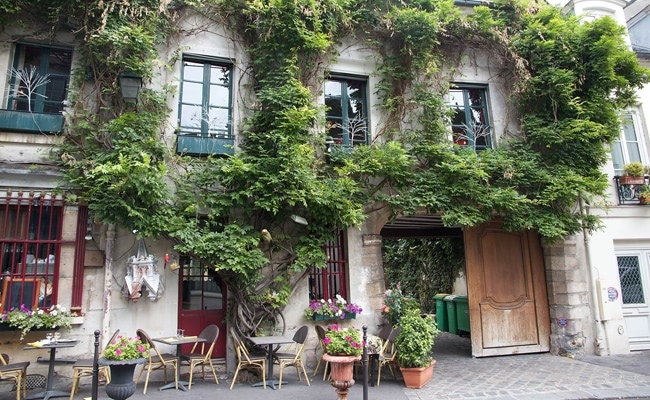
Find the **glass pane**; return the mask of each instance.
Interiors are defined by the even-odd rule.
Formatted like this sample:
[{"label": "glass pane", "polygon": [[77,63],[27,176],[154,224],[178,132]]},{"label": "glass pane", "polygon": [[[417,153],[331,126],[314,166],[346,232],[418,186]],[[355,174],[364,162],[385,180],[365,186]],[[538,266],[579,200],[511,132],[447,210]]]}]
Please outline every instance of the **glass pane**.
[{"label": "glass pane", "polygon": [[67,82],[67,77],[53,76],[49,76],[50,83],[46,87],[45,98],[50,101],[54,101],[61,102],[65,99],[66,88]]},{"label": "glass pane", "polygon": [[59,49],[51,49],[49,53],[48,73],[52,74],[69,75],[70,73],[72,55],[71,51]]},{"label": "glass pane", "polygon": [[453,89],[449,91],[449,95],[450,103],[453,106],[460,107],[464,107],[464,103],[463,92],[462,90],[455,90]]},{"label": "glass pane", "polygon": [[202,87],[203,87],[202,83],[183,82],[182,95],[182,103],[189,103],[198,105],[202,105]]},{"label": "glass pane", "polygon": [[201,110],[201,106],[195,106],[183,105],[181,111],[181,126],[184,128],[194,128],[200,130],[202,114]]},{"label": "glass pane", "polygon": [[331,116],[342,117],[342,111],[341,102],[340,98],[326,98],[325,103],[328,108],[327,112],[327,116]]},{"label": "glass pane", "polygon": [[454,113],[453,112],[451,123],[452,121],[452,125],[457,125],[462,126],[466,124],[465,118],[465,114],[463,110],[459,108],[455,108]]},{"label": "glass pane", "polygon": [[186,81],[191,80],[189,81],[194,81],[203,82],[203,64],[192,62],[187,62],[187,60],[184,64],[183,76],[183,80]]},{"label": "glass pane", "polygon": [[641,304],[645,303],[642,282],[639,267],[639,260],[637,256],[618,256],[617,259],[622,292],[623,304]]},{"label": "glass pane", "polygon": [[636,142],[638,140],[637,137],[635,130],[634,124],[631,116],[629,115],[625,115],[623,123],[624,137],[626,141],[632,141]]},{"label": "glass pane", "polygon": [[611,145],[612,149],[612,160],[616,176],[617,175],[621,175],[624,163],[622,148],[621,142],[619,140],[615,140]]},{"label": "glass pane", "polygon": [[468,89],[467,91],[470,104],[472,107],[482,107],[483,105],[483,96],[484,90],[482,89]]},{"label": "glass pane", "polygon": [[471,109],[472,124],[475,125],[485,125],[485,119],[484,110],[482,109],[472,108],[474,109]]},{"label": "glass pane", "polygon": [[324,89],[324,93],[326,97],[332,97],[330,96],[341,97],[342,94],[341,83],[342,82],[329,80],[325,82]]},{"label": "glass pane", "polygon": [[638,143],[631,143],[629,141],[626,145],[628,153],[628,162],[641,162],[640,149],[639,151]]},{"label": "glass pane", "polygon": [[225,130],[228,128],[229,116],[229,110],[222,108],[211,108],[209,112],[209,123],[208,121],[210,131],[217,129],[221,130]]},{"label": "glass pane", "polygon": [[227,107],[229,106],[229,88],[227,87],[216,85],[210,85],[210,106],[214,106]]},{"label": "glass pane", "polygon": [[218,66],[211,66],[210,83],[223,85],[229,87],[230,85],[229,78],[230,80],[230,70],[228,67]]}]

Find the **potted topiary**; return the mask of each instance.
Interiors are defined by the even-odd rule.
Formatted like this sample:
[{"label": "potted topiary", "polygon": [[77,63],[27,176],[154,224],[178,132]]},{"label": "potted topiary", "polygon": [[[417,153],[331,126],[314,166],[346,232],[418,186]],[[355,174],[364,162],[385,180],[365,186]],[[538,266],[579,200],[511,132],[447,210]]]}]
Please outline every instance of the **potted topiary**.
[{"label": "potted topiary", "polygon": [[632,163],[625,164],[623,168],[624,175],[619,178],[620,184],[628,185],[637,184],[643,184],[645,180],[644,176],[646,169],[642,163],[638,162],[630,162]]},{"label": "potted topiary", "polygon": [[432,378],[433,369],[435,362],[431,355],[431,351],[435,337],[439,332],[431,316],[422,316],[419,307],[410,305],[407,309],[403,310],[399,325],[400,331],[396,339],[397,357],[400,368],[405,384],[409,388],[420,388],[427,384]]}]

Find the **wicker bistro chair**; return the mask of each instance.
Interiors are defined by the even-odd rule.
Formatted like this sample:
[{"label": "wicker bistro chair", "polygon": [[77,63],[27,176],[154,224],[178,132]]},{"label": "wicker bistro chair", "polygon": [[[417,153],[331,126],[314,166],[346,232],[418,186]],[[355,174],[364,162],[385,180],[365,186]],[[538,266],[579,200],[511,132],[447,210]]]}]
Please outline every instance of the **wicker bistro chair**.
[{"label": "wicker bistro chair", "polygon": [[317,324],[315,327],[317,335],[319,342],[321,352],[321,356],[318,361],[318,362],[314,371],[313,377],[315,377],[322,362],[324,363],[323,381],[327,376],[328,366],[329,368],[329,362],[323,359],[323,355],[326,354],[324,341],[326,333],[325,328]]},{"label": "wicker bistro chair", "polygon": [[266,356],[262,355],[250,355],[244,344],[241,341],[232,327],[231,327],[230,331],[236,352],[237,356],[237,366],[230,388],[232,390],[238,374],[240,370],[249,367],[257,368],[261,370],[264,389],[266,389]]},{"label": "wicker bistro chair", "polygon": [[[207,340],[204,342],[196,342],[189,354],[181,354],[181,362],[187,362],[189,365],[189,382],[188,389],[191,389],[193,376],[193,372],[196,367],[201,366],[202,375],[202,379],[205,380],[205,366],[209,367],[217,384],[219,383],[217,375],[211,358],[213,350],[219,335],[219,327],[215,325],[207,325],[201,332],[198,337]],[[200,344],[200,349],[197,350]]]},{"label": "wicker bistro chair", "polygon": [[178,389],[178,360],[175,355],[168,353],[160,353],[155,344],[147,333],[141,329],[137,329],[136,334],[141,339],[143,343],[148,343],[150,347],[150,351],[148,355],[148,358],[143,367],[140,371],[136,379],[136,384],[138,383],[141,376],[144,371],[147,370],[145,381],[143,394],[146,394],[151,371],[163,369],[164,373],[164,383],[167,384],[167,367],[172,367],[175,381],[175,388]]},{"label": "wicker bistro chair", "polygon": [[394,379],[395,379],[395,373],[393,367],[397,367],[397,361],[396,357],[397,353],[395,342],[400,330],[399,327],[392,330],[388,338],[384,343],[384,344],[379,355],[378,363],[377,380],[377,386],[379,386],[381,377],[381,371],[382,367],[387,366],[389,369]]},{"label": "wicker bistro chair", "polygon": [[30,363],[31,362],[25,362],[9,363],[9,357],[5,354],[0,354],[0,380],[13,380],[16,385],[16,400],[21,400],[21,392],[24,399],[26,396],[26,370]]},{"label": "wicker bistro chair", "polygon": [[[78,359],[73,365],[72,387],[70,394],[70,400],[72,400],[79,387],[79,382],[82,377],[92,377],[93,373],[93,359]],[[110,382],[110,371],[109,367],[100,365],[98,368],[99,375],[108,383]],[[120,331],[118,328],[113,334],[107,344],[113,342],[118,335]]]},{"label": "wicker bistro chair", "polygon": [[308,326],[303,324],[296,332],[292,338],[296,345],[293,353],[284,353],[276,352],[274,355],[274,360],[279,366],[280,371],[279,374],[279,387],[281,390],[282,384],[283,367],[291,366],[295,366],[299,380],[302,380],[301,375],[301,369],[308,386],[310,386],[310,382],[302,359],[308,333]]}]

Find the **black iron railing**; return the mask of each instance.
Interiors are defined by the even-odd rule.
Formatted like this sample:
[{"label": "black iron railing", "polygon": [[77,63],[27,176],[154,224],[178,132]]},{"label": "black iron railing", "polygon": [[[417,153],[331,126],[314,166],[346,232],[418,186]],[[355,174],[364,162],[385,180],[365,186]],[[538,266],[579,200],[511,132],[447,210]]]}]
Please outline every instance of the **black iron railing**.
[{"label": "black iron railing", "polygon": [[621,176],[615,176],[614,179],[620,205],[636,205],[641,204],[638,197],[638,193],[642,186],[650,183],[650,176],[639,177]]}]

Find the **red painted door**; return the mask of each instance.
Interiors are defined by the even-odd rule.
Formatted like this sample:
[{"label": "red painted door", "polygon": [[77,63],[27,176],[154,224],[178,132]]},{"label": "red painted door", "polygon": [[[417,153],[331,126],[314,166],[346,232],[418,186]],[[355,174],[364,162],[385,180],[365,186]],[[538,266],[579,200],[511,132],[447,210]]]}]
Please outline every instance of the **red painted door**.
[{"label": "red painted door", "polygon": [[[219,326],[219,336],[212,354],[212,358],[224,358],[226,354],[226,327],[225,320],[226,294],[226,286],[215,271],[195,260],[181,259],[179,297],[178,326],[185,331],[185,335],[189,336],[198,335],[205,326],[213,324]],[[181,350],[188,353],[191,349],[191,345]]]}]

